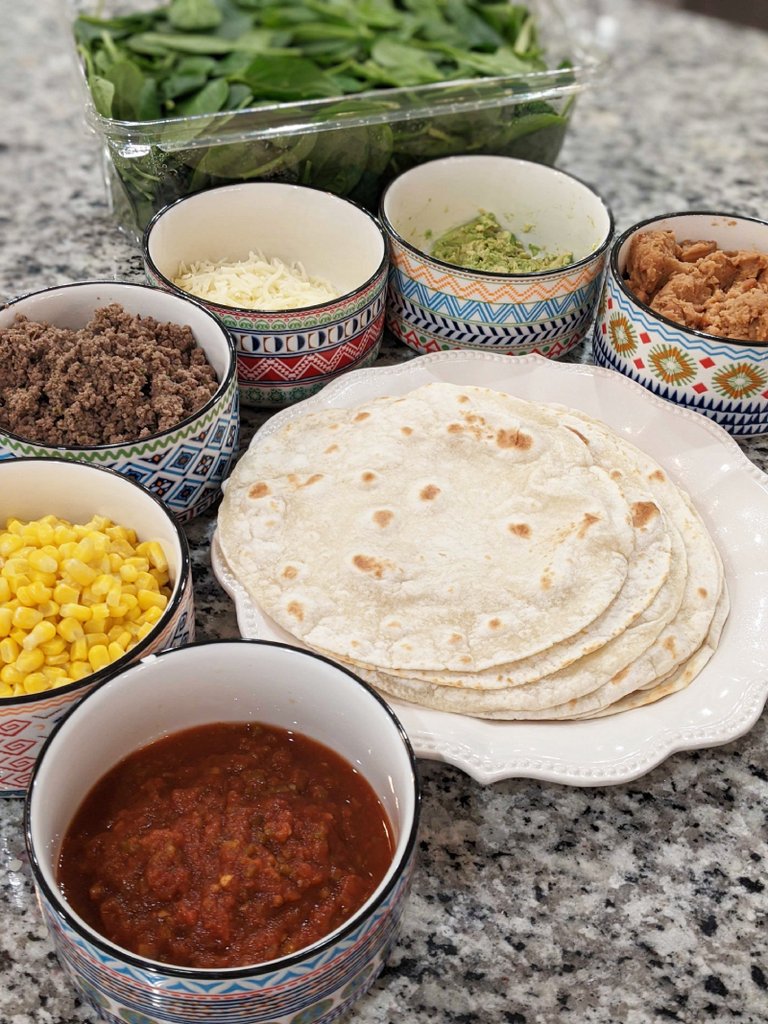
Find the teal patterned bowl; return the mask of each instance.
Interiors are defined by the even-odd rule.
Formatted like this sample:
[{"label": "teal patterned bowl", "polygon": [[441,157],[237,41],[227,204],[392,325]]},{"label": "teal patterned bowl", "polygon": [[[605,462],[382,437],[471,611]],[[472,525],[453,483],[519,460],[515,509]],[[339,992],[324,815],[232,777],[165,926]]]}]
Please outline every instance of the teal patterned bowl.
[{"label": "teal patterned bowl", "polygon": [[0,311],[0,328],[8,327],[19,313],[32,320],[72,329],[84,327],[97,307],[119,302],[127,312],[191,327],[197,342],[215,370],[220,385],[212,398],[197,412],[170,429],[134,442],[85,447],[50,446],[0,429],[0,460],[21,457],[55,457],[113,469],[142,485],[165,504],[181,523],[203,513],[216,499],[239,445],[239,412],[234,345],[226,331],[202,305],[190,299],[166,294],[144,285],[110,282],[85,282],[54,287],[15,299]]}]

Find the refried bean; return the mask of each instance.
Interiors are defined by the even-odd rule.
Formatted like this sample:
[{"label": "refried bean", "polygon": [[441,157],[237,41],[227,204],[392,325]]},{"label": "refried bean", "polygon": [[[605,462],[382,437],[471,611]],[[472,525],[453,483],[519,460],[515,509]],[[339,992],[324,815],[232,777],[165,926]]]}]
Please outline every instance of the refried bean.
[{"label": "refried bean", "polygon": [[754,250],[722,251],[716,242],[707,240],[677,242],[672,231],[654,230],[636,235],[632,238],[625,274],[628,286],[637,298],[665,317],[683,326],[729,339],[768,342],[768,254]]},{"label": "refried bean", "polygon": [[35,442],[68,447],[91,446],[135,441],[173,427],[205,405],[219,388],[216,373],[195,341],[191,328],[128,313],[117,303],[95,310],[91,322],[77,331],[34,322],[19,314],[11,326],[0,330],[0,428]]}]

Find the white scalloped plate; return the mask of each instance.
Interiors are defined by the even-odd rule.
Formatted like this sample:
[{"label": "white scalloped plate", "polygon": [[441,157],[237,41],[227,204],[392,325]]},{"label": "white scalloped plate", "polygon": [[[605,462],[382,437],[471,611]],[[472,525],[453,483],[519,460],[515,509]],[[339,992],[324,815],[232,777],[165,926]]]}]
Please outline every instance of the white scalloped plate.
[{"label": "white scalloped plate", "polygon": [[[724,744],[749,731],[759,716],[768,695],[768,477],[752,464],[725,431],[704,416],[670,405],[614,371],[583,365],[556,363],[538,356],[519,357],[462,351],[430,354],[400,365],[351,372],[313,397],[273,416],[252,439],[255,445],[293,419],[322,408],[353,406],[383,395],[402,395],[430,381],[486,386],[527,399],[563,403],[597,417],[659,461],[677,483],[690,493],[723,556],[731,600],[731,613],[715,656],[691,686],[650,706],[603,719],[579,722],[494,722],[425,709],[393,699],[391,703],[407,731],[418,756],[450,762],[483,784],[510,777],[528,777],[581,786],[623,783],[644,774],[676,751]],[[260,611],[228,569],[214,535],[212,557],[215,574],[235,602],[241,635],[301,644]]]}]

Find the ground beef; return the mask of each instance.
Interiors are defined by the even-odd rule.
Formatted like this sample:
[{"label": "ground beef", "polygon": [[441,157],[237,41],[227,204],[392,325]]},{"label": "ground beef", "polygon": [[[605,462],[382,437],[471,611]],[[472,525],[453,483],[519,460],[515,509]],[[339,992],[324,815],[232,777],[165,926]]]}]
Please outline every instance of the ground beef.
[{"label": "ground beef", "polygon": [[652,230],[632,237],[625,275],[629,288],[637,298],[662,315],[684,326],[722,337],[738,340],[768,342],[768,254],[755,251],[722,251],[714,241],[684,241],[678,244],[672,231]]},{"label": "ground beef", "polygon": [[85,328],[74,331],[31,321],[18,314],[13,325],[0,331],[0,428],[36,442],[67,447],[131,442],[173,427],[205,405],[218,389],[217,375],[196,343],[191,328],[129,314],[117,303],[97,309]]}]

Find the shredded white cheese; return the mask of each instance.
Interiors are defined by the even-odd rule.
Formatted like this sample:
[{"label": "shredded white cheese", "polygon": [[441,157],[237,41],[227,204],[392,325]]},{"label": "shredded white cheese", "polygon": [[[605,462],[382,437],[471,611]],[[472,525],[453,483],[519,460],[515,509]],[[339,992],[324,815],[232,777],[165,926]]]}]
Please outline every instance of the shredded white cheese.
[{"label": "shredded white cheese", "polygon": [[268,260],[261,251],[249,252],[248,259],[240,262],[228,262],[224,260],[218,262],[200,261],[187,264],[181,263],[173,284],[196,297],[219,305],[269,311],[293,309],[314,305],[337,298],[339,293],[326,279],[308,275],[302,263],[297,261],[289,265],[276,258]]}]

